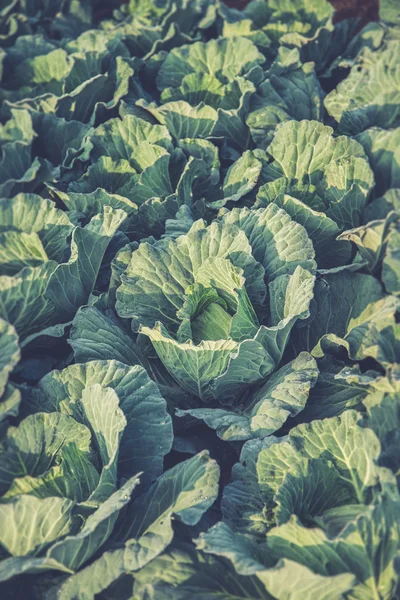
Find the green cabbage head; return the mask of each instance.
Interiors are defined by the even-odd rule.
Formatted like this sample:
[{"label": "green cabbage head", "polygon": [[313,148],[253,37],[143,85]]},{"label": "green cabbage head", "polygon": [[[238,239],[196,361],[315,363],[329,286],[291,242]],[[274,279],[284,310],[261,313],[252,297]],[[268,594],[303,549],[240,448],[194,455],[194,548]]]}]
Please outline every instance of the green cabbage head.
[{"label": "green cabbage head", "polygon": [[201,220],[195,222],[187,233],[175,239],[168,238],[143,242],[132,254],[117,291],[117,312],[121,317],[132,319],[132,329],[148,337],[162,363],[182,389],[204,401],[231,399],[249,385],[262,381],[278,366],[294,325],[298,319],[307,319],[313,294],[315,265],[313,245],[303,227],[291,219],[285,211],[272,204],[259,210],[235,209],[225,214],[208,226]]}]

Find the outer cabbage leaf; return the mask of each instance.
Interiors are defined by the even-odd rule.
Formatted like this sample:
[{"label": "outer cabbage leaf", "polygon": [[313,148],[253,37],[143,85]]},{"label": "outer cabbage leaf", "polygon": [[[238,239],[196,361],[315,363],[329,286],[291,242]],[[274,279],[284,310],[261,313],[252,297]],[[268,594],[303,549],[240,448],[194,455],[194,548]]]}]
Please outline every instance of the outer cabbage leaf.
[{"label": "outer cabbage leaf", "polygon": [[[43,571],[54,570],[71,574],[89,559],[104,543],[109,537],[115,524],[119,512],[129,501],[133,490],[139,482],[139,478],[135,477],[129,480],[118,490],[107,499],[96,511],[89,515],[81,530],[77,533],[71,526],[71,522],[77,524],[73,519],[71,501],[50,497],[41,500],[31,496],[22,495],[11,504],[0,505],[10,514],[11,520],[15,516],[26,520],[31,533],[28,544],[39,544],[44,536],[45,546],[54,541],[44,554],[40,555],[40,545],[35,555],[21,555],[21,548],[16,549],[17,555],[6,559],[0,562],[0,581],[4,582],[23,573],[42,573]],[[17,525],[10,520],[9,532]],[[48,519],[50,524],[49,532],[45,531]],[[56,528],[52,519],[56,519]]]},{"label": "outer cabbage leaf", "polygon": [[314,121],[289,121],[278,126],[273,139],[267,151],[273,160],[263,170],[262,181],[271,182],[282,177],[286,178],[287,194],[297,197],[296,189],[302,189],[305,182],[313,187],[313,193],[300,199],[310,208],[324,213],[342,228],[360,225],[362,211],[373,183],[373,175],[361,146],[351,139],[344,136],[334,138],[332,129]]},{"label": "outer cabbage leaf", "polygon": [[[9,428],[2,449],[2,464],[0,478],[1,494],[8,498],[29,493],[37,497],[58,496],[81,502],[87,499],[98,483],[98,473],[92,462],[92,452],[90,447],[91,437],[89,429],[84,425],[78,423],[71,417],[57,413],[36,413],[23,420],[17,428]],[[80,466],[76,468],[74,478],[74,460]]]},{"label": "outer cabbage leaf", "polygon": [[400,229],[398,223],[391,226],[389,233],[387,247],[385,256],[383,260],[383,267],[382,278],[386,291],[397,296],[400,296]]},{"label": "outer cabbage leaf", "polygon": [[143,368],[139,366],[129,366],[114,360],[110,361],[103,360],[73,365],[61,371],[53,371],[42,379],[34,395],[35,404],[43,410],[51,411],[55,409],[67,414],[72,414],[79,417],[78,406],[82,394],[93,386],[101,386],[101,390],[110,389],[115,391],[119,400],[120,408],[125,415],[127,422],[121,445],[119,457],[121,472],[130,475],[138,471],[143,471],[142,482],[149,482],[161,472],[163,456],[170,450],[172,442],[171,420],[167,413],[165,401],[161,396],[156,385],[151,381]]},{"label": "outer cabbage leaf", "polygon": [[357,139],[364,148],[368,156],[376,181],[375,195],[381,196],[391,189],[400,187],[400,159],[399,150],[400,128],[391,129],[386,131],[377,127],[372,127],[357,135]]},{"label": "outer cabbage leaf", "polygon": [[147,597],[155,598],[160,595],[167,600],[182,600],[189,596],[194,600],[200,600],[206,597],[211,599],[234,600],[241,598],[248,600],[255,600],[261,597],[266,600],[270,598],[263,586],[255,577],[245,577],[237,574],[228,562],[223,559],[196,551],[191,545],[180,544],[173,546],[135,574],[134,587],[134,597],[143,600]]},{"label": "outer cabbage leaf", "polygon": [[0,398],[4,393],[8,380],[10,374],[20,359],[20,350],[18,342],[18,336],[13,326],[3,320],[0,320],[0,345],[1,349],[0,370]]},{"label": "outer cabbage leaf", "polygon": [[398,108],[400,89],[400,83],[396,66],[400,56],[400,43],[396,41],[389,41],[383,50],[373,52],[368,48],[363,52],[352,69],[350,75],[334,90],[325,98],[325,105],[328,111],[338,122],[340,131],[348,135],[355,135],[373,126],[389,129],[398,126],[400,117]]},{"label": "outer cabbage leaf", "polygon": [[[304,560],[292,560],[288,558],[282,558],[278,562],[267,545],[258,547],[241,536],[232,532],[225,524],[221,523],[209,531],[197,541],[198,548],[208,553],[228,559],[239,575],[251,576],[251,579],[259,579],[269,593],[274,597],[290,598],[299,592],[314,600],[322,597],[331,600],[342,598],[344,593],[350,592],[355,580],[346,568],[338,569],[335,574],[318,572],[322,568],[318,568],[313,571],[308,564],[304,564]],[[264,559],[264,563],[257,561],[258,557]]]},{"label": "outer cabbage leaf", "polygon": [[290,48],[298,48],[303,63],[310,61],[315,62],[315,70],[319,77],[328,78],[340,74],[340,70],[352,67],[357,60],[359,55],[365,47],[375,51],[381,46],[385,31],[380,23],[370,22],[360,30],[360,18],[348,18],[338,21],[332,16],[323,25],[316,30],[315,34],[311,37],[301,32],[286,34],[280,41]]},{"label": "outer cabbage leaf", "polygon": [[316,383],[318,371],[315,360],[309,355],[301,352],[296,359],[276,371],[258,391],[250,396],[244,406],[233,406],[229,409],[217,408],[192,409],[177,412],[178,416],[188,415],[204,421],[209,427],[213,428],[221,439],[231,441],[265,437],[280,429],[287,419],[294,417],[303,409],[307,401],[310,389]]},{"label": "outer cabbage leaf", "polygon": [[284,47],[280,47],[277,58],[265,75],[265,80],[257,87],[257,91],[251,100],[249,114],[246,121],[254,141],[258,148],[266,149],[272,139],[277,124],[289,120],[321,120],[323,115],[323,93],[315,73],[313,62],[301,63],[299,54],[296,49],[290,51]]},{"label": "outer cabbage leaf", "polygon": [[36,196],[17,195],[14,199],[4,202],[1,207],[2,221],[6,230],[0,233],[3,240],[1,258],[2,274],[0,278],[0,307],[1,315],[15,326],[18,332],[24,337],[71,318],[79,307],[85,303],[94,289],[98,273],[106,250],[114,234],[126,216],[125,212],[105,206],[102,214],[98,214],[84,227],[73,227],[66,215],[51,203]]},{"label": "outer cabbage leaf", "polygon": [[[282,568],[286,563],[288,574],[296,572],[297,566],[304,565],[299,571],[304,576],[294,579],[297,585],[305,585],[309,596],[317,599],[323,591],[319,589],[324,577],[332,577],[329,584],[322,590],[331,590],[334,595],[337,584],[339,588],[339,599],[345,591],[350,598],[374,598],[380,589],[383,598],[390,598],[394,590],[396,578],[394,561],[398,546],[399,535],[398,526],[395,522],[398,502],[384,498],[376,506],[366,507],[341,531],[339,536],[331,540],[321,529],[304,528],[295,517],[284,525],[272,529],[265,540],[263,549],[259,547],[257,554],[264,558],[264,563],[268,566],[281,559],[277,566]],[[247,546],[243,537],[233,533],[226,525],[221,524],[212,529],[199,540],[198,546],[207,552],[228,558],[240,574],[249,569],[266,584],[267,590],[272,584],[271,593],[279,594],[281,579],[275,580],[276,569],[263,570],[263,565],[256,562],[250,552],[255,550],[253,545]],[[288,584],[291,588],[292,577],[288,577]],[[374,567],[379,562],[379,568]]]},{"label": "outer cabbage leaf", "polygon": [[326,352],[336,352],[339,346],[344,346],[351,358],[359,360],[369,356],[368,348],[376,337],[376,333],[384,330],[394,324],[394,315],[398,306],[398,300],[393,296],[384,295],[380,284],[373,276],[357,273],[342,272],[327,274],[318,280],[315,287],[315,316],[312,322],[308,323],[303,329],[298,331],[294,343],[296,349],[308,350],[312,352],[314,356],[321,357]]},{"label": "outer cabbage leaf", "polygon": [[195,525],[217,496],[219,471],[217,464],[209,458],[207,453],[203,452],[165,472],[144,495],[140,496],[129,508],[129,525],[127,529],[121,522],[122,534],[119,548],[106,552],[98,559],[84,569],[68,579],[61,585],[58,595],[63,600],[71,599],[82,594],[87,598],[93,599],[96,595],[107,588],[125,574],[137,571],[163,552],[173,539],[172,521],[174,518],[188,525]]}]

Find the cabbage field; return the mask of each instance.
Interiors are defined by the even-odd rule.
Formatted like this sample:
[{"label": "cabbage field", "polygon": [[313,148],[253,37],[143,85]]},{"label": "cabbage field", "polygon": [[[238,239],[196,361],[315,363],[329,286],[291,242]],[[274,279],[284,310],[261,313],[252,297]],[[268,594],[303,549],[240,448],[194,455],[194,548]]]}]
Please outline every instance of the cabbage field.
[{"label": "cabbage field", "polygon": [[339,19],[327,0],[252,0],[240,10],[215,0],[0,0],[0,600],[394,600],[400,597],[400,73],[400,0],[381,0],[379,20]]}]

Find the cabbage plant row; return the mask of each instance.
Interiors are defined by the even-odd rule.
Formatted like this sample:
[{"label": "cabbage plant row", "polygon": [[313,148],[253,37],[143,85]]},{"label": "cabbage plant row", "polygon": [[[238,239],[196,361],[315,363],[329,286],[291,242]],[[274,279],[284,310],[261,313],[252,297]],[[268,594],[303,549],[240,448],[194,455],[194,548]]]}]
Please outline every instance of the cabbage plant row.
[{"label": "cabbage plant row", "polygon": [[331,5],[325,0],[252,0],[242,12],[215,0],[132,0],[125,4],[86,0],[3,0],[0,6],[0,597],[5,600],[388,600],[399,598],[400,550],[400,326],[396,317],[400,302],[400,14],[397,0],[381,0],[381,21],[362,26],[356,18],[337,22]]}]

